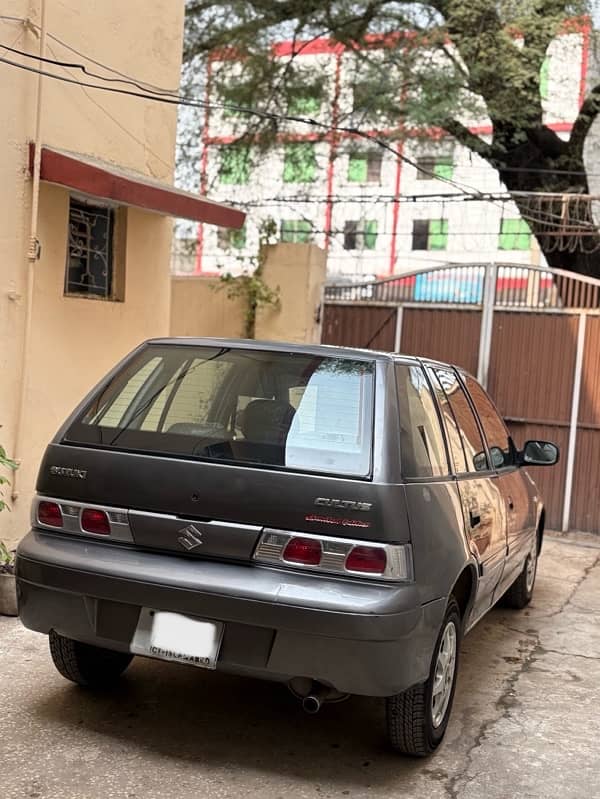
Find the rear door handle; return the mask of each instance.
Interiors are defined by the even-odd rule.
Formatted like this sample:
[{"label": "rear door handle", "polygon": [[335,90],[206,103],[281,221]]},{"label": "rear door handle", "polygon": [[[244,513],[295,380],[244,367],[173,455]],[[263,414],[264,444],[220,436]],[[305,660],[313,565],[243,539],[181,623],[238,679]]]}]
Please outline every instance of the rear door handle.
[{"label": "rear door handle", "polygon": [[514,510],[514,504],[513,500],[511,496],[508,496],[508,506],[511,511]]}]

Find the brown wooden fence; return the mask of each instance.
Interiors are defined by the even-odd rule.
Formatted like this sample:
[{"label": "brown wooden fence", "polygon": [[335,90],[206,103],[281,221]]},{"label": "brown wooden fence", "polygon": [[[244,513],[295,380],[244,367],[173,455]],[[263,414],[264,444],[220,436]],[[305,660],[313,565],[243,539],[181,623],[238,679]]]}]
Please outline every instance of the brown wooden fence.
[{"label": "brown wooden fence", "polygon": [[553,440],[561,447],[561,460],[556,468],[533,470],[546,504],[549,527],[600,532],[600,281],[553,270],[505,265],[475,265],[426,270],[406,276],[357,285],[330,285],[326,287],[322,334],[323,343],[370,348],[433,358],[458,364],[474,374],[487,386],[518,445],[530,437]]}]

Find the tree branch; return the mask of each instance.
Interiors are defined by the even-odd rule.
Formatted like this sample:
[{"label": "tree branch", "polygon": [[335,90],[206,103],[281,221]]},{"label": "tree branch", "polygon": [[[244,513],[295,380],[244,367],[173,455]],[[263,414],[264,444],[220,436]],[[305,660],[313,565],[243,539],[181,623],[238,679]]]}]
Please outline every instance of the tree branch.
[{"label": "tree branch", "polygon": [[472,133],[466,125],[454,119],[448,119],[441,122],[441,127],[456,139],[461,144],[487,160],[493,159],[493,151],[492,146],[476,135]]},{"label": "tree branch", "polygon": [[585,140],[590,129],[600,110],[600,84],[597,84],[589,93],[580,109],[579,113],[574,123],[569,140],[569,149],[578,153],[582,153]]}]

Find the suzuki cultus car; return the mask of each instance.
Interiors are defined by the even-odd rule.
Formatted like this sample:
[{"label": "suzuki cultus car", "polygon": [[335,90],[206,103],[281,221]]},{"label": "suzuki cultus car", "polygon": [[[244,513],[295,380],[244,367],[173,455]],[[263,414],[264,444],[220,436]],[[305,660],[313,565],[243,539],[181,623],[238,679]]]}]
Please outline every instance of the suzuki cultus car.
[{"label": "suzuki cultus car", "polygon": [[309,712],[316,712],[323,702],[354,694],[385,698],[390,743],[398,752],[425,756],[439,745],[448,723],[456,681],[461,637],[501,598],[519,609],[531,600],[544,530],[544,504],[526,467],[554,464],[559,456],[554,444],[530,440],[517,449],[488,395],[472,377],[457,368],[412,357],[339,348],[206,339],[160,339],[142,344],[99,384],[68,419],[48,447],[40,469],[30,531],[17,549],[19,614],[26,627],[49,635],[51,656],[61,675],[84,686],[105,686],[118,678],[136,654],[287,683]]}]

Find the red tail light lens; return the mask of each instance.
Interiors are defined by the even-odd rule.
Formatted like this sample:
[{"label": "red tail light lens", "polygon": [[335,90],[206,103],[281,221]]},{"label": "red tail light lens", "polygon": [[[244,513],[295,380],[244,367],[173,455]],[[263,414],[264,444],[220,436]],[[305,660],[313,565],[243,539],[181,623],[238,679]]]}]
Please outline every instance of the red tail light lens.
[{"label": "red tail light lens", "polygon": [[84,531],[96,534],[105,535],[109,535],[111,531],[108,517],[105,511],[87,508],[83,510],[81,517],[81,526]]},{"label": "red tail light lens", "polygon": [[365,546],[355,546],[348,555],[346,561],[345,568],[350,571],[373,574],[382,574],[385,572],[387,561],[385,549]]},{"label": "red tail light lens", "polygon": [[38,505],[37,516],[40,523],[59,528],[63,526],[63,518],[60,506],[56,502],[40,501]]},{"label": "red tail light lens", "polygon": [[318,540],[306,538],[297,537],[291,539],[287,544],[283,553],[283,559],[288,562],[298,563],[304,565],[319,566],[322,555],[322,549],[321,544]]}]

